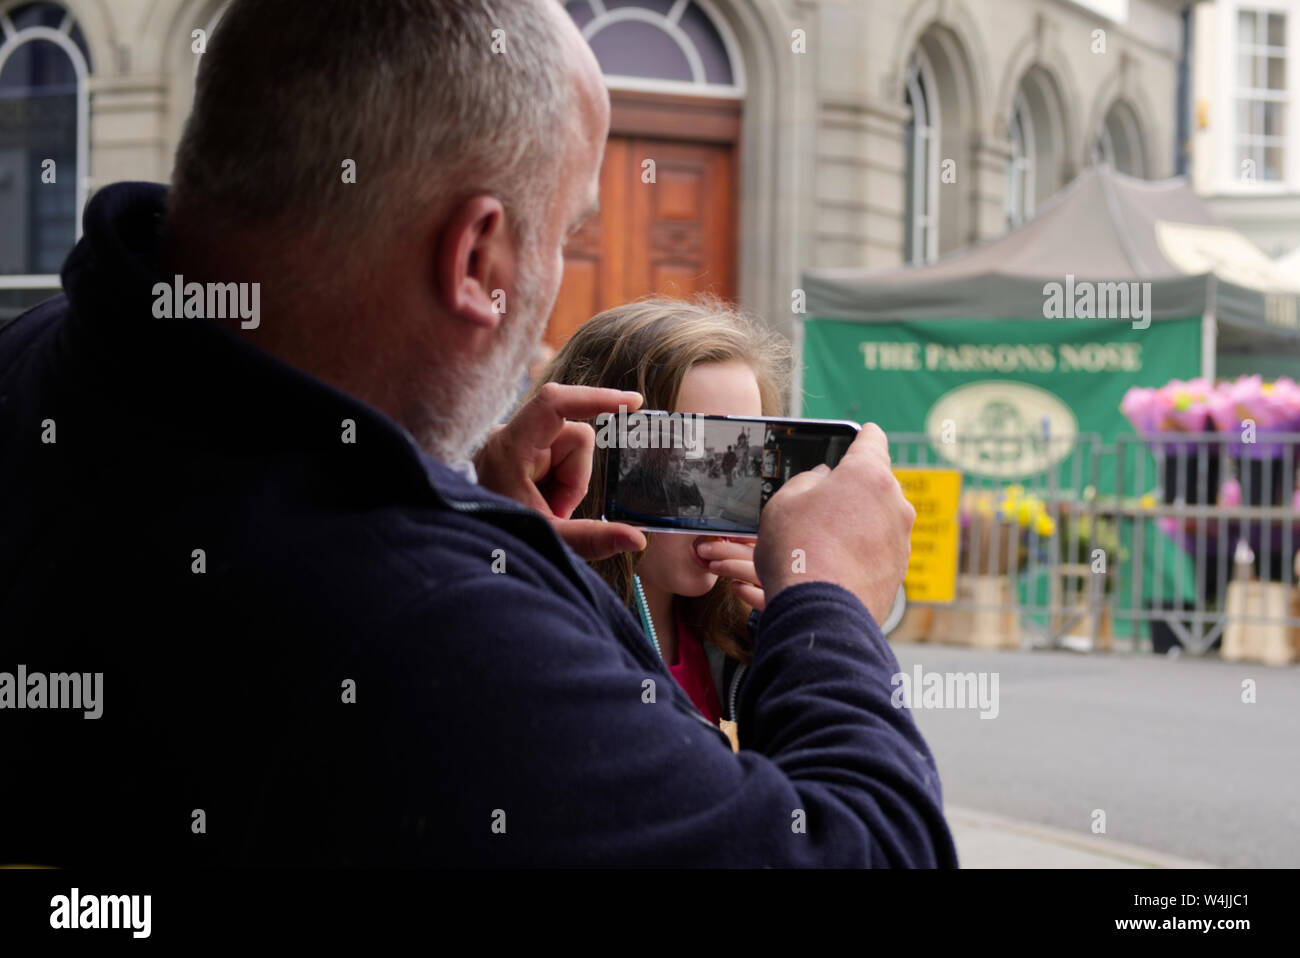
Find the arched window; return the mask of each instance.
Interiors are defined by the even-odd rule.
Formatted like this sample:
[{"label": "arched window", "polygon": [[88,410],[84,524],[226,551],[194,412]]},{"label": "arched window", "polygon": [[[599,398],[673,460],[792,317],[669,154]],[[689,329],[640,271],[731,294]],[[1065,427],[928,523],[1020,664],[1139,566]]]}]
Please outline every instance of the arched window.
[{"label": "arched window", "polygon": [[0,324],[58,289],[58,270],[80,234],[80,212],[85,203],[87,186],[88,106],[87,82],[90,66],[84,37],[68,11],[52,1],[0,6],[0,222],[6,224],[0,234]]},{"label": "arched window", "polygon": [[1019,93],[1014,101],[1008,126],[1008,136],[1011,146],[1011,154],[1008,162],[1006,208],[1008,226],[1014,228],[1032,216],[1035,208],[1035,142],[1032,116],[1023,96]]},{"label": "arched window", "polygon": [[744,83],[738,46],[723,21],[705,0],[570,0],[564,5],[592,48],[610,87],[737,97],[743,95]]},{"label": "arched window", "polygon": [[1070,150],[1065,100],[1054,77],[1041,65],[1033,65],[1021,77],[1008,115],[1007,136],[1011,146],[1011,155],[1008,161],[1006,209],[1008,227],[1014,227],[1033,217],[1036,208],[1065,185],[1072,174],[1067,167]]},{"label": "arched window", "polygon": [[938,134],[940,128],[934,78],[926,56],[918,51],[914,56],[905,78],[905,104],[911,113],[904,130],[906,173],[904,262],[914,264],[932,262],[938,255],[938,193],[940,164]]},{"label": "arched window", "polygon": [[1118,172],[1137,177],[1146,177],[1146,167],[1139,125],[1132,107],[1122,101],[1117,101],[1108,109],[1104,122],[1095,142],[1094,151],[1094,162],[1108,164]]}]

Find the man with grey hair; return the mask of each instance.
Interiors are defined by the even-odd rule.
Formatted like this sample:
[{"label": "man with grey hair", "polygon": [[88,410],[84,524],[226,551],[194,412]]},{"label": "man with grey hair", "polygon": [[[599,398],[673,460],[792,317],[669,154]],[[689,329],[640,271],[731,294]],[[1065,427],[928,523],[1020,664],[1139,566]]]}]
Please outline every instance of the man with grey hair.
[{"label": "man with grey hair", "polygon": [[644,535],[623,525],[568,519],[588,485],[595,433],[583,420],[642,400],[636,393],[548,386],[504,427],[492,428],[511,398],[559,289],[564,238],[593,211],[610,109],[597,62],[559,4],[548,0],[318,0],[233,0],[204,57],[170,192],[151,183],[107,186],[86,208],[84,236],[63,267],[64,292],[0,332],[0,649],[29,670],[103,672],[104,712],[93,724],[16,713],[5,767],[23,787],[0,789],[0,860],[34,863],[549,865],[955,865],[934,762],[908,711],[890,704],[896,662],[877,626],[903,577],[913,514],[891,474],[884,434],[869,424],[837,467],[795,476],[767,506],[754,562],[767,597],[748,680],[739,697],[740,753],[692,705],[628,612],[582,560],[645,547]]}]

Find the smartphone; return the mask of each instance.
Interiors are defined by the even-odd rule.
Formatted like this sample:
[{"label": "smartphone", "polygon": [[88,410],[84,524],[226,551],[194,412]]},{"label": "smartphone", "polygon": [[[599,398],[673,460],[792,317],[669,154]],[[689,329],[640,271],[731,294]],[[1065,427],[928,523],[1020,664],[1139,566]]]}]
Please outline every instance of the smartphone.
[{"label": "smartphone", "polygon": [[708,533],[738,537],[757,537],[762,508],[791,476],[824,463],[834,468],[858,433],[860,426],[850,421],[765,417],[707,416],[657,411],[639,411],[623,415],[608,414],[597,419],[597,447],[605,455],[605,480],[602,518],[650,531],[695,534]]}]

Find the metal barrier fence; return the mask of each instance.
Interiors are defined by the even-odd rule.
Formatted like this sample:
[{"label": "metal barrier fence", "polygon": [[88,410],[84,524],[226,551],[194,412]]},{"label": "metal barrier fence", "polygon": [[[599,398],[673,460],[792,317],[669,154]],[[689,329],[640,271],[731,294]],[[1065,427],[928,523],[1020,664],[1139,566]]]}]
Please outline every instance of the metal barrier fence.
[{"label": "metal barrier fence", "polygon": [[1225,658],[1285,663],[1300,658],[1300,503],[1295,472],[1300,464],[1300,433],[1261,434],[1248,443],[1237,433],[1169,433],[1146,437],[1126,436],[1107,446],[1094,433],[1067,437],[1005,436],[952,437],[947,443],[922,434],[896,434],[889,438],[895,467],[958,468],[963,474],[957,601],[950,604],[909,603],[909,612],[896,634],[986,646],[1108,649],[1123,641],[1132,648],[1177,649],[1203,655],[1219,645]]}]

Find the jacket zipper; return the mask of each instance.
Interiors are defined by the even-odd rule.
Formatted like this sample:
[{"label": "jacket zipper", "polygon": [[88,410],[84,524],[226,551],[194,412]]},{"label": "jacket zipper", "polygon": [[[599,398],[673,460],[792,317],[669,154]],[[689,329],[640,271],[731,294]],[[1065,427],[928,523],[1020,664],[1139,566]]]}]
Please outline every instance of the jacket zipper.
[{"label": "jacket zipper", "polygon": [[737,723],[736,708],[738,695],[738,691],[741,679],[748,666],[744,663],[740,663],[734,673],[729,694],[729,720]]}]

